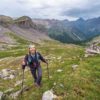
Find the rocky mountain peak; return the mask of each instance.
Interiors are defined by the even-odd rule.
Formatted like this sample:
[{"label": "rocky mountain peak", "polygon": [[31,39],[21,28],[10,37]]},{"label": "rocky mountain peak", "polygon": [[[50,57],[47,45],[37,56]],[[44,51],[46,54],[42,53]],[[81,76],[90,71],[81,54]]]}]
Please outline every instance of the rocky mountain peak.
[{"label": "rocky mountain peak", "polygon": [[27,16],[23,16],[15,20],[15,24],[16,24],[21,27],[24,28],[28,28],[36,26],[34,25],[31,18]]}]

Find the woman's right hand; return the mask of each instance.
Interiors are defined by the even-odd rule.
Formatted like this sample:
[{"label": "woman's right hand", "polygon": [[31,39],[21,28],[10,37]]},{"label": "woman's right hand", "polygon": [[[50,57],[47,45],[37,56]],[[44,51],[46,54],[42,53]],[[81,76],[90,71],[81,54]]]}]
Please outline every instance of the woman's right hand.
[{"label": "woman's right hand", "polygon": [[24,71],[25,67],[26,64],[24,60],[22,62],[22,68]]},{"label": "woman's right hand", "polygon": [[25,61],[23,59],[22,64],[23,65],[25,65]]}]

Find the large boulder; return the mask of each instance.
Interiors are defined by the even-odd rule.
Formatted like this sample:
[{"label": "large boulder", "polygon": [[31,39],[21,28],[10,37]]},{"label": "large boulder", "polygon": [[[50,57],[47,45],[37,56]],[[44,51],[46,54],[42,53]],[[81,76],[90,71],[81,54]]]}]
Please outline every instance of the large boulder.
[{"label": "large boulder", "polygon": [[57,98],[57,96],[53,94],[53,90],[49,90],[45,92],[44,91],[42,98],[42,100],[52,100],[56,98]]}]

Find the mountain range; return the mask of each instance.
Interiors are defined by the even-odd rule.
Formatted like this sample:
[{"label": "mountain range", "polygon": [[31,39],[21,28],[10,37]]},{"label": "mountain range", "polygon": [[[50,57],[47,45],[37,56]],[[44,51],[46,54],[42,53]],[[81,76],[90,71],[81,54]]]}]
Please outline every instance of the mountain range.
[{"label": "mountain range", "polygon": [[100,17],[99,17],[97,18],[96,18],[85,20],[83,18],[79,18],[79,19],[75,21],[61,20],[63,21],[55,20],[50,20],[46,21],[49,23],[47,24],[46,22],[45,26],[46,25],[48,29],[48,35],[52,38],[60,41],[66,43],[78,43],[88,41],[97,36],[100,35]]},{"label": "mountain range", "polygon": [[[25,40],[30,41],[37,43],[42,41],[43,40],[50,40],[54,39],[60,41],[64,43],[79,43],[83,42],[88,41],[93,38],[99,35],[100,35],[100,17],[91,19],[85,20],[82,18],[77,19],[79,20],[73,21],[64,20],[46,19],[33,19],[27,16],[23,16],[15,19],[8,16],[0,15],[0,43],[17,43],[11,35],[13,34],[13,35],[21,38]],[[6,33],[11,33],[10,35],[9,35]]]}]

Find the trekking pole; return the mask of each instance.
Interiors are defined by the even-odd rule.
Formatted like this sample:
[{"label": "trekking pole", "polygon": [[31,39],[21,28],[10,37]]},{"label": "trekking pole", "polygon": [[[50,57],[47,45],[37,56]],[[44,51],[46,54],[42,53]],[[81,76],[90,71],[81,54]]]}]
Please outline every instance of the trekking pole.
[{"label": "trekking pole", "polygon": [[48,79],[50,78],[49,75],[49,68],[47,63],[47,67]]},{"label": "trekking pole", "polygon": [[23,90],[24,80],[24,69],[22,69],[22,81],[21,92],[21,96],[23,94]]}]

